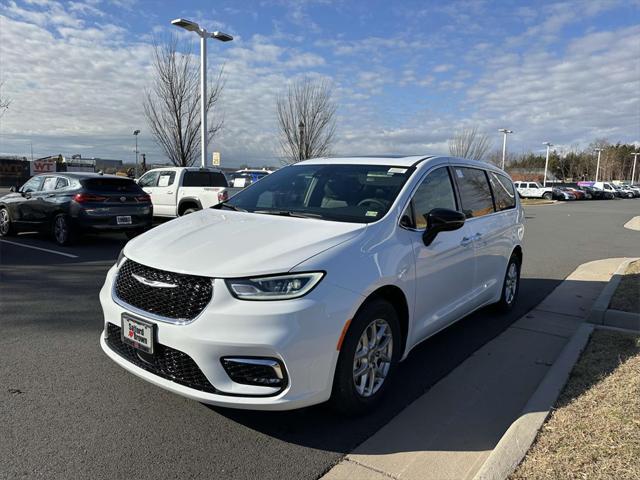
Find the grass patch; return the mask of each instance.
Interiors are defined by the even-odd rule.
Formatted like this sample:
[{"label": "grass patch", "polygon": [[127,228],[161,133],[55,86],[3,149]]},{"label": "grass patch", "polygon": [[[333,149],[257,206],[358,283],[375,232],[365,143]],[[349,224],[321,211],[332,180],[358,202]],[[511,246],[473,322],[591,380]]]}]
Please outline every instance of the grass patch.
[{"label": "grass patch", "polygon": [[640,479],[640,335],[636,335],[600,330],[596,330],[575,367],[549,418],[539,433],[534,444],[521,464],[511,476],[510,480],[542,479]]},{"label": "grass patch", "polygon": [[611,300],[609,308],[634,313],[640,313],[640,261],[636,261],[629,264]]}]

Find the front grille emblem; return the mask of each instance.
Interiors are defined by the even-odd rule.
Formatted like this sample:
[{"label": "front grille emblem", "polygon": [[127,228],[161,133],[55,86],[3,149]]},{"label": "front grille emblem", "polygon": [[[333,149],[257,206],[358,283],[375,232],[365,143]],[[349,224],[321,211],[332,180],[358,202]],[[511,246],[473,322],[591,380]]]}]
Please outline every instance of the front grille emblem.
[{"label": "front grille emblem", "polygon": [[131,275],[134,279],[143,284],[150,287],[163,288],[175,288],[179,285],[175,284],[167,283],[148,279],[136,274],[132,273]]},{"label": "front grille emblem", "polygon": [[121,202],[125,202],[126,201],[126,197],[125,196],[121,196],[120,199]]}]

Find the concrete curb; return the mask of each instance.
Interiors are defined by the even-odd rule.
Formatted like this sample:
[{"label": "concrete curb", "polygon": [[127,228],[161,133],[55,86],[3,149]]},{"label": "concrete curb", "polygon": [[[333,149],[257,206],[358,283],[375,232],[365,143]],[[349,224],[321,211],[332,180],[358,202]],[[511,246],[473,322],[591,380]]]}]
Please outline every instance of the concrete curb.
[{"label": "concrete curb", "polygon": [[635,216],[637,217],[634,217],[626,223],[625,222],[624,228],[637,231],[640,231],[640,216]]},{"label": "concrete curb", "polygon": [[620,283],[629,264],[634,261],[638,260],[638,258],[630,258],[622,262],[598,298],[594,303],[587,319],[588,322],[598,325],[606,325],[621,328],[635,330],[640,330],[640,315],[632,313],[609,309],[611,299]]},{"label": "concrete curb", "polygon": [[564,348],[559,356],[524,408],[520,417],[509,427],[478,472],[473,480],[502,480],[512,473],[526,455],[567,381],[570,373],[587,343],[595,326],[584,322],[579,328]]}]

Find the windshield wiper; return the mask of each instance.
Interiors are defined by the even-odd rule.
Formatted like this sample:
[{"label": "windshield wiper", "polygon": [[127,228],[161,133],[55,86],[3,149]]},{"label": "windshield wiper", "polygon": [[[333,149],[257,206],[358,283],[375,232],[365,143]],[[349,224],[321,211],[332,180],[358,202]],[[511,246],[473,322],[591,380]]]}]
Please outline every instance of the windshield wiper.
[{"label": "windshield wiper", "polygon": [[297,211],[283,210],[256,210],[251,213],[264,214],[275,215],[292,217],[303,218],[315,218],[322,219],[323,217],[322,215],[318,214],[301,212]]},{"label": "windshield wiper", "polygon": [[220,203],[215,205],[209,208],[218,209],[227,208],[232,210],[234,211],[243,212],[247,212],[247,210],[240,207],[234,206],[236,205],[227,204],[226,202],[222,202]]}]

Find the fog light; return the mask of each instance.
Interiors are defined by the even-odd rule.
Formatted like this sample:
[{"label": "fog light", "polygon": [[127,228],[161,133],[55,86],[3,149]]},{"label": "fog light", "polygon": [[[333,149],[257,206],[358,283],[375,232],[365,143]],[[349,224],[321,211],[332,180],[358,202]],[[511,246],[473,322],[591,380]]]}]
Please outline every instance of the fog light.
[{"label": "fog light", "polygon": [[226,357],[221,359],[222,366],[231,379],[233,381],[240,384],[271,387],[283,387],[286,383],[286,378],[284,368],[278,359],[270,358],[252,358]]}]

